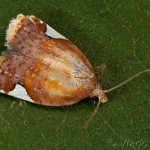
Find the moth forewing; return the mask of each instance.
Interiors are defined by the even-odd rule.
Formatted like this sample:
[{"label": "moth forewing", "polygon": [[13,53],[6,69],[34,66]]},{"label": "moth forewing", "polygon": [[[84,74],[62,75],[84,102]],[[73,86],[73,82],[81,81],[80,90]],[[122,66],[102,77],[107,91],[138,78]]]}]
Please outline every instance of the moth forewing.
[{"label": "moth forewing", "polygon": [[[11,96],[24,100],[31,102],[33,102],[33,103],[35,102],[31,99],[26,90],[22,85],[17,84],[13,90],[7,93],[4,92],[4,90],[0,90],[0,93],[6,94],[10,96]],[[46,23],[47,30],[45,34],[46,34],[51,37],[56,38],[67,39],[67,38],[58,32],[50,26],[47,24]]]}]

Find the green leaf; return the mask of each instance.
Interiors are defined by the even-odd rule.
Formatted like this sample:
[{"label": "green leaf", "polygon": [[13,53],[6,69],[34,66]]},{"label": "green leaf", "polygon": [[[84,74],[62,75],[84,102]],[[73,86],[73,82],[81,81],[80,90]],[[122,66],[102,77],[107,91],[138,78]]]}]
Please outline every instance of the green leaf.
[{"label": "green leaf", "polygon": [[[98,99],[92,99],[88,98],[74,105],[65,107],[48,107],[37,105],[22,101],[22,105],[19,104],[20,100],[0,93],[0,149],[11,149],[20,150],[24,149],[37,150],[37,149],[44,150],[54,149],[59,150],[98,150],[123,149],[146,150],[150,149],[150,99],[150,73],[147,73],[134,80],[121,88],[107,95],[109,100],[107,103],[101,105],[95,118],[89,125],[87,129],[81,128],[92,112],[96,105]],[[96,70],[97,65],[104,63],[108,66],[100,81],[102,89],[108,89],[118,84],[138,72],[150,67],[150,0],[144,0],[87,0],[68,0],[64,1],[58,0],[18,0],[14,1],[8,0],[1,0],[0,10],[0,52],[6,51],[5,42],[5,33],[10,19],[15,18],[17,14],[34,15],[41,19],[65,36],[78,46],[87,57]]]}]

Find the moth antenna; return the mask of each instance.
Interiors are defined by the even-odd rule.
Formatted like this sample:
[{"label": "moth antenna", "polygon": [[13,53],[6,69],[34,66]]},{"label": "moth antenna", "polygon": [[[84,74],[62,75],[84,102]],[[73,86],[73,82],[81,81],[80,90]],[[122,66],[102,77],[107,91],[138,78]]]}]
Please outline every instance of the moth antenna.
[{"label": "moth antenna", "polygon": [[108,93],[126,84],[132,80],[138,77],[142,74],[149,72],[150,72],[150,69],[146,69],[146,70],[139,72],[128,79],[121,83],[107,90],[104,90],[104,93]]},{"label": "moth antenna", "polygon": [[101,101],[99,100],[96,107],[95,108],[93,112],[89,118],[85,123],[83,127],[83,128],[87,128],[89,123],[92,121],[98,110],[100,105]]}]

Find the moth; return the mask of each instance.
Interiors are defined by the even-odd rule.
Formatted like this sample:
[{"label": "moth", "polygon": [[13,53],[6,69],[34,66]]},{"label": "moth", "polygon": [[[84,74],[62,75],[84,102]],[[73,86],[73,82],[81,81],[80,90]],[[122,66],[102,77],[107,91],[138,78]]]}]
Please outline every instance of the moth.
[{"label": "moth", "polygon": [[111,89],[107,90],[103,90],[98,82],[97,83],[95,72],[92,66],[88,60],[82,52],[71,42],[63,36],[58,33],[50,27],[44,22],[34,16],[27,16],[19,14],[16,19],[11,20],[6,33],[6,43],[7,49],[5,53],[0,57],[0,92],[17,97],[35,103],[43,105],[52,106],[62,106],[71,105],[76,103],[88,97],[98,97],[98,103],[93,113],[87,122],[84,127],[91,121],[95,114],[98,108],[100,103],[103,103],[107,101],[106,93],[111,91],[119,87],[141,74],[150,71],[150,70],[146,70],[139,73],[115,87]]}]

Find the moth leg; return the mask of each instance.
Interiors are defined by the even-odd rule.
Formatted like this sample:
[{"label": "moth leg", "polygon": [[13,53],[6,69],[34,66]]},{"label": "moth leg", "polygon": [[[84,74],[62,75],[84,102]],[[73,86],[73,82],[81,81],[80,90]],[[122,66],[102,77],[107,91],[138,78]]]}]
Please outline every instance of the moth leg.
[{"label": "moth leg", "polygon": [[104,63],[96,67],[95,72],[97,76],[98,80],[100,80],[105,72],[107,67],[108,66]]}]

